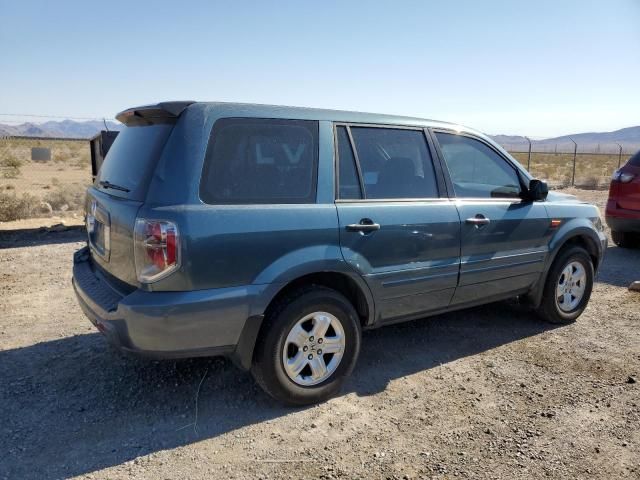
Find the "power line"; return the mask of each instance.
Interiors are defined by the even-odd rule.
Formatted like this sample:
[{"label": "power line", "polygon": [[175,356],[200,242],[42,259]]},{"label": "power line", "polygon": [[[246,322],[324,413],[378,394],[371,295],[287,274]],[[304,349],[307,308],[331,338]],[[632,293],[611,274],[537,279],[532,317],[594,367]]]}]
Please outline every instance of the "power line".
[{"label": "power line", "polygon": [[116,120],[112,117],[84,117],[80,116],[58,115],[51,115],[29,114],[5,113],[0,113],[0,116],[15,117],[45,118],[58,118],[80,120],[101,120],[105,119],[110,120]]}]

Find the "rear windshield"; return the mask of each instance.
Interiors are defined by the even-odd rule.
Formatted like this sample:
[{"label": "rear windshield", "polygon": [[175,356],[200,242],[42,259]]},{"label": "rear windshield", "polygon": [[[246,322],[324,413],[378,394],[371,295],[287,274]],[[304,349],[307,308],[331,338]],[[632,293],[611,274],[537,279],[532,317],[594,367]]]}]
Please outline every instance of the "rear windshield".
[{"label": "rear windshield", "polygon": [[206,157],[200,188],[201,200],[211,204],[244,204],[315,203],[318,155],[318,123],[314,121],[247,118],[219,119],[214,126]]},{"label": "rear windshield", "polygon": [[628,162],[629,165],[637,167],[640,167],[640,151],[639,151],[630,158]]},{"label": "rear windshield", "polygon": [[137,200],[143,200],[145,193],[145,189],[153,169],[168,137],[173,127],[172,124],[165,123],[146,126],[137,126],[123,127],[109,151],[98,173],[95,184],[96,187],[112,195]]}]

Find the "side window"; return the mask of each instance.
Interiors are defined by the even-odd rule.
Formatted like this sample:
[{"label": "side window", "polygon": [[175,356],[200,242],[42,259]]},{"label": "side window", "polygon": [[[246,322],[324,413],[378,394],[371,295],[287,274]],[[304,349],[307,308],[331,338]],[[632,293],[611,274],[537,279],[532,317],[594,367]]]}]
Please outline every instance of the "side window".
[{"label": "side window", "polygon": [[205,203],[215,204],[315,203],[316,195],[318,152],[318,123],[313,121],[239,118],[220,119],[214,125],[206,155],[204,168],[200,186],[200,196]]},{"label": "side window", "polygon": [[338,155],[338,171],[339,193],[338,197],[342,199],[358,199],[362,198],[361,188],[355,165],[355,160],[346,128],[340,125],[337,129]]},{"label": "side window", "polygon": [[424,135],[423,131],[399,129],[362,127],[352,127],[351,130],[364,182],[365,192],[365,197],[370,199],[417,198],[435,198],[439,197],[432,159]]},{"label": "side window", "polygon": [[516,170],[504,159],[481,141],[466,136],[437,132],[436,136],[449,171],[454,188],[457,197],[478,198],[519,198],[521,191],[520,181]]}]

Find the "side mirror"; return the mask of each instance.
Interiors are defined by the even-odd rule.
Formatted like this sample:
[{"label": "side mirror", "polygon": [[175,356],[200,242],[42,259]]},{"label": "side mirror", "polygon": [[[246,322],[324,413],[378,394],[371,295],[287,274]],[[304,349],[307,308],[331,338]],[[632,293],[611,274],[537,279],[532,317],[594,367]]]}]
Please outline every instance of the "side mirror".
[{"label": "side mirror", "polygon": [[549,191],[547,183],[541,180],[535,179],[531,179],[529,185],[527,195],[528,199],[532,201],[540,201],[546,199]]}]

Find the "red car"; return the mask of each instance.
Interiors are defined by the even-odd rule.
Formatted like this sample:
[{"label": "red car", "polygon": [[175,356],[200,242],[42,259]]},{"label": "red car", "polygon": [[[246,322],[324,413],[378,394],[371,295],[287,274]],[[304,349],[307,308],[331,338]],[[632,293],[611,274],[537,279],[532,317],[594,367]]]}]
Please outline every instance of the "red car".
[{"label": "red car", "polygon": [[605,214],[607,223],[611,229],[614,243],[621,247],[640,247],[640,150],[629,159],[627,163],[613,174]]}]

